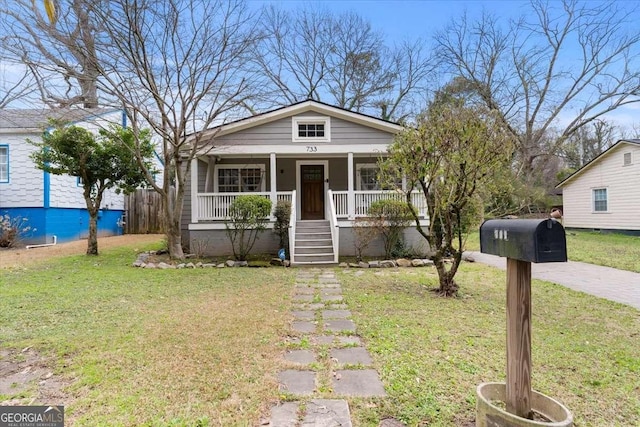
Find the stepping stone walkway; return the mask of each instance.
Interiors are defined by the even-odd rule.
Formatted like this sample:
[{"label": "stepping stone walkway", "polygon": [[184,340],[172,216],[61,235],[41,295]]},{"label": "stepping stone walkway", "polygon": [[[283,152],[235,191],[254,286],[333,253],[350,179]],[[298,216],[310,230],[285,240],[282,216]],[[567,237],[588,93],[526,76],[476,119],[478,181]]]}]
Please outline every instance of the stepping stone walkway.
[{"label": "stepping stone walkway", "polygon": [[361,340],[356,334],[357,329],[347,305],[343,300],[341,286],[332,270],[324,269],[299,269],[293,296],[292,322],[291,326],[292,334],[287,343],[289,347],[283,357],[288,368],[277,374],[281,392],[292,400],[272,406],[269,427],[352,427],[348,402],[340,397],[374,398],[387,396],[377,372],[371,367],[373,362]]}]

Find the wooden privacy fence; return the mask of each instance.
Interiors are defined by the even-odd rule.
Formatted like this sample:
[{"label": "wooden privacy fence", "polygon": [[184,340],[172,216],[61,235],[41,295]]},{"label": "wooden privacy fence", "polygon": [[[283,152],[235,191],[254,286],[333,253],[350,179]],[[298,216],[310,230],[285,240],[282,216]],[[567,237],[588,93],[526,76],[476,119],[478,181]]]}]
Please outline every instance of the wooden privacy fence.
[{"label": "wooden privacy fence", "polygon": [[162,203],[160,194],[151,189],[138,189],[135,192],[125,196],[125,215],[124,234],[159,234],[164,232],[162,217]]}]

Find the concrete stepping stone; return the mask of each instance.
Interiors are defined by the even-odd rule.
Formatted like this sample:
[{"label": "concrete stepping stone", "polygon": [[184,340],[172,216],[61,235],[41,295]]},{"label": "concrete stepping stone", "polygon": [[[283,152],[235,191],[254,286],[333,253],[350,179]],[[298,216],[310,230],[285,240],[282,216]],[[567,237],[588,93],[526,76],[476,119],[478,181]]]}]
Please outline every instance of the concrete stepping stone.
[{"label": "concrete stepping stone", "polygon": [[352,313],[348,310],[324,310],[322,313],[323,318],[326,319],[345,319],[349,317],[351,317]]},{"label": "concrete stepping stone", "polygon": [[299,395],[305,395],[312,394],[315,389],[315,373],[312,371],[286,370],[278,373],[278,380],[280,384],[280,390]]},{"label": "concrete stepping stone", "polygon": [[299,402],[284,402],[284,403],[272,406],[271,411],[271,418],[269,423],[269,427],[297,427],[298,421],[298,416]]},{"label": "concrete stepping stone", "polygon": [[332,384],[334,392],[339,395],[362,397],[385,397],[386,393],[382,384],[376,371],[372,369],[366,370],[337,370],[332,380]]},{"label": "concrete stepping stone", "polygon": [[342,292],[343,291],[339,288],[325,288],[320,290],[320,295],[340,295]]},{"label": "concrete stepping stone", "polygon": [[306,412],[301,425],[303,427],[352,427],[350,416],[349,406],[345,400],[315,399],[308,402],[306,406]]},{"label": "concrete stepping stone", "polygon": [[317,291],[313,288],[309,287],[306,287],[302,288],[295,288],[294,293],[297,295],[312,295]]},{"label": "concrete stepping stone", "polygon": [[351,347],[353,348],[336,349],[332,349],[330,353],[330,357],[336,360],[337,363],[345,365],[346,364],[355,365],[359,364],[367,366],[371,365],[373,362],[367,350],[363,347]]},{"label": "concrete stepping stone", "polygon": [[297,311],[292,311],[292,314],[296,320],[314,320],[315,318],[315,312],[313,311],[305,311],[295,310]]},{"label": "concrete stepping stone", "polygon": [[309,350],[291,350],[286,353],[284,357],[287,361],[298,364],[303,365],[308,365],[316,361],[316,357],[315,353]]},{"label": "concrete stepping stone", "polygon": [[320,298],[321,301],[326,302],[340,302],[343,300],[343,296],[341,295],[321,295]]},{"label": "concrete stepping stone", "polygon": [[339,319],[337,320],[330,320],[325,323],[325,330],[336,332],[356,332],[356,327],[355,323],[351,320],[345,320]]},{"label": "concrete stepping stone", "polygon": [[316,327],[315,323],[307,321],[293,321],[292,324],[292,328],[295,332],[306,333],[314,333],[316,329]]},{"label": "concrete stepping stone", "polygon": [[313,301],[314,296],[312,295],[301,294],[297,294],[293,296],[293,301],[300,302],[309,302]]}]

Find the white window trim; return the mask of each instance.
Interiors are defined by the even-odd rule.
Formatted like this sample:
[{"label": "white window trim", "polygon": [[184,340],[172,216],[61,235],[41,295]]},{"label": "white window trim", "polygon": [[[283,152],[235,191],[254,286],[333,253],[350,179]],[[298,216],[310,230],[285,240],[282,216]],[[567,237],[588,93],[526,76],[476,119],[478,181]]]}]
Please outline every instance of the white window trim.
[{"label": "white window trim", "polygon": [[10,183],[10,149],[8,144],[0,144],[0,148],[6,148],[6,159],[7,157],[6,168],[7,175],[6,180],[4,180],[0,179],[0,184],[6,184]]},{"label": "white window trim", "polygon": [[219,193],[219,180],[218,169],[260,169],[261,171],[262,177],[260,185],[260,192],[266,192],[266,168],[264,164],[214,164],[214,193]]},{"label": "white window trim", "polygon": [[[610,213],[609,193],[608,188],[609,187],[595,187],[591,188],[591,207],[592,213],[597,214],[603,214]],[[595,209],[595,191],[598,190],[605,190],[606,192],[606,203],[607,209],[603,211],[599,211]]]},{"label": "white window trim", "polygon": [[[330,117],[322,116],[294,116],[292,119],[292,142],[303,142],[307,143],[318,142],[331,142],[331,124]],[[325,137],[298,137],[298,124],[323,124],[325,129]]]},{"label": "white window trim", "polygon": [[[632,152],[626,152],[624,153],[623,154],[623,166],[629,166],[633,164],[633,157]],[[628,154],[629,158],[629,163],[626,163],[625,158]]]},{"label": "white window trim", "polygon": [[356,191],[362,191],[361,173],[361,169],[372,169],[374,168],[379,170],[380,169],[377,163],[359,163],[357,164],[356,165]]}]

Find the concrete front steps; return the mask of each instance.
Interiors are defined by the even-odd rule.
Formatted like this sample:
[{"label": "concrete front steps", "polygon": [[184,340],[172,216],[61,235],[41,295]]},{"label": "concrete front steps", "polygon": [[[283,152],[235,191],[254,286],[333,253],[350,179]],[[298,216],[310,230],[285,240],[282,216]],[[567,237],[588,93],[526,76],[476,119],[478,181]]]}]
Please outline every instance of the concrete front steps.
[{"label": "concrete front steps", "polygon": [[291,264],[298,265],[335,264],[335,259],[330,224],[328,220],[305,220],[296,222],[296,232],[294,237],[295,247],[295,253]]}]

